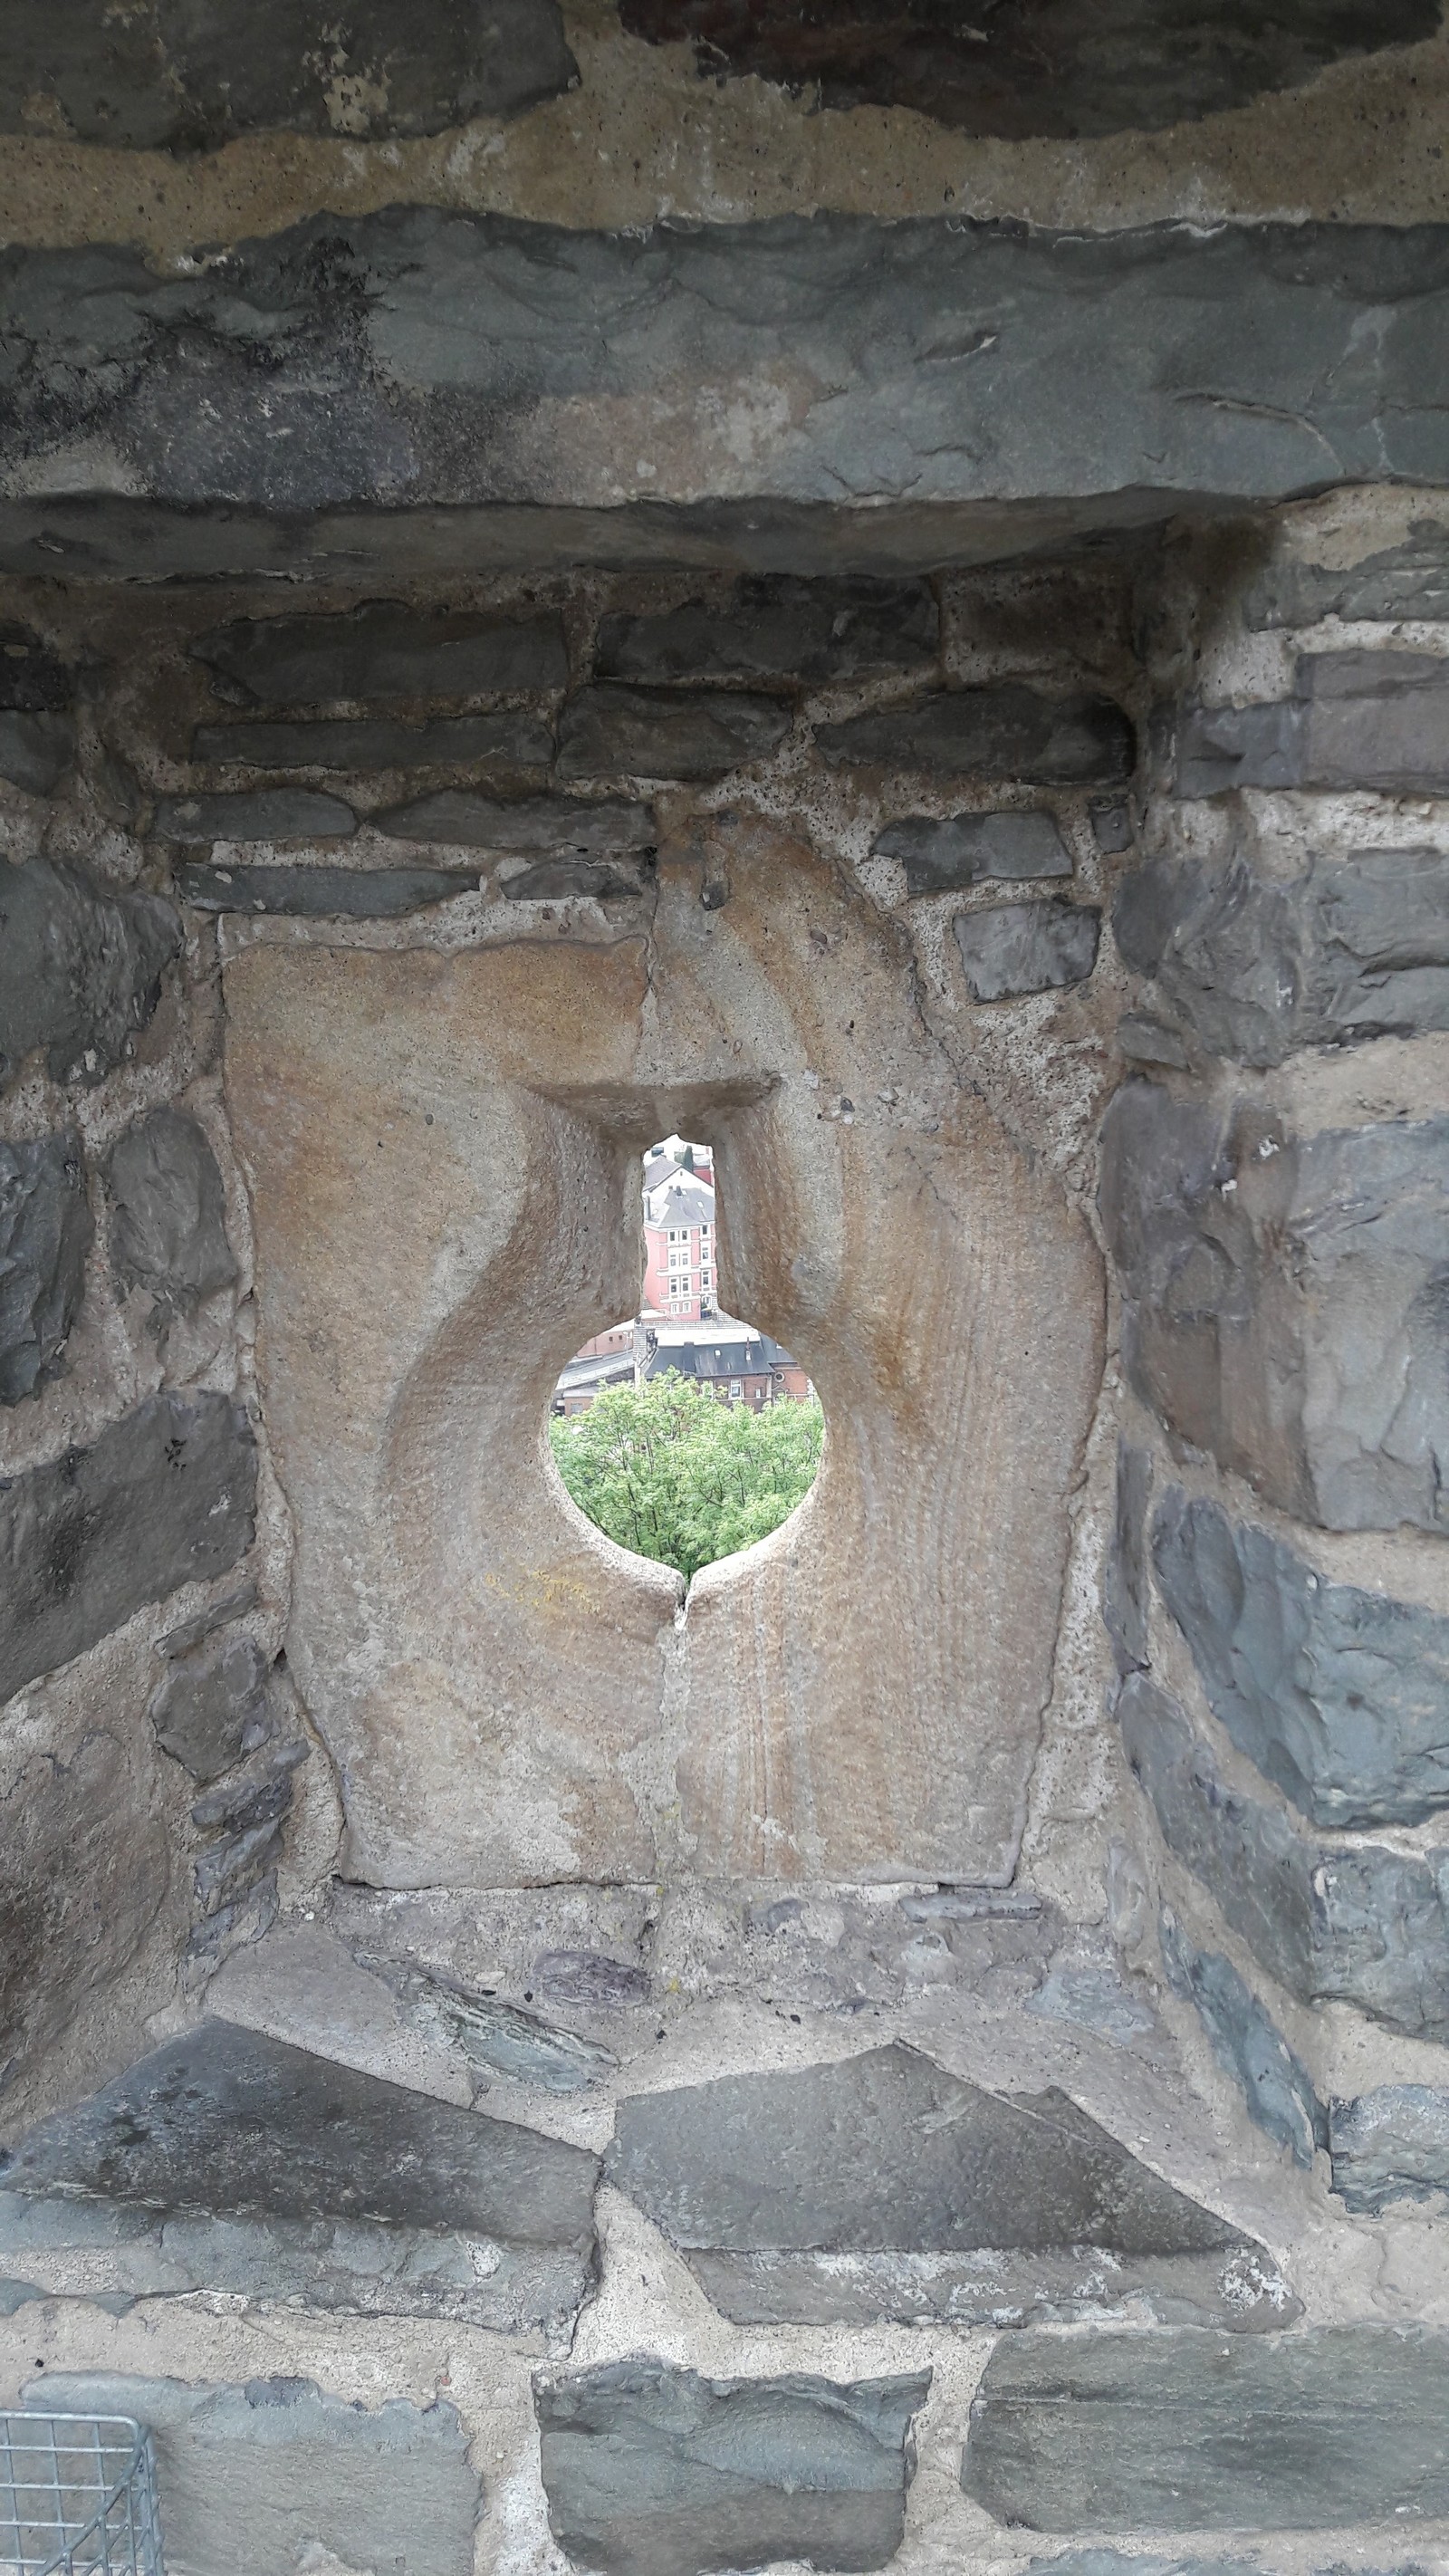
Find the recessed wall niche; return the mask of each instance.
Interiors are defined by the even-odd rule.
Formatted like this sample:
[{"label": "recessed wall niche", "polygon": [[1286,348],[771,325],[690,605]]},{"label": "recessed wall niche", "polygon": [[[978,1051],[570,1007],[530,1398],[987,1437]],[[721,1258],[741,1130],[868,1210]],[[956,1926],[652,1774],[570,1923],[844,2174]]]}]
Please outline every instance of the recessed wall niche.
[{"label": "recessed wall niche", "polygon": [[[254,1200],[262,1401],[298,1544],[288,1656],[345,1784],[345,1874],[391,1887],[653,1879],[663,1874],[853,1880],[1010,1878],[1050,1674],[1073,1485],[1101,1368],[1102,1281],[1091,1236],[923,1028],[896,933],[809,853],[764,827],[738,827],[725,850],[729,901],[702,906],[698,863],[662,861],[651,928],[553,942],[508,933],[457,952],[284,944],[260,930],[226,965],[228,1096]],[[667,1131],[710,1136],[731,1218],[720,1293],[797,1356],[822,1394],[831,1440],[811,1504],[756,1550],[705,1569],[682,1612],[680,1579],[614,1547],[560,1504],[541,1431],[556,1375],[584,1339],[638,1296],[638,1156]]]}]

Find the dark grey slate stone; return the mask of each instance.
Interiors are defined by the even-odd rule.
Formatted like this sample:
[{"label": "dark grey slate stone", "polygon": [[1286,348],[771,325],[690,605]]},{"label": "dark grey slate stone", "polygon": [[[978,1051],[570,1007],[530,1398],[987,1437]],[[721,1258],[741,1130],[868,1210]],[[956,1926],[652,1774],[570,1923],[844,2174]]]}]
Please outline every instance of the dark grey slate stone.
[{"label": "dark grey slate stone", "polygon": [[546,767],[552,759],[555,738],[545,717],[526,709],[505,708],[476,714],[439,718],[416,724],[387,719],[286,720],[201,725],[192,732],[192,762],[269,770],[320,769],[357,775],[417,767]]},{"label": "dark grey slate stone", "polygon": [[1207,796],[1228,788],[1356,788],[1396,794],[1439,795],[1449,783],[1449,658],[1404,651],[1354,650],[1306,656],[1299,662],[1293,698],[1244,708],[1199,706],[1186,710],[1178,734],[1176,790],[1182,796]]},{"label": "dark grey slate stone", "polygon": [[553,2537],[574,2563],[616,2576],[704,2576],[704,2570],[748,2569],[786,2558],[820,2569],[873,2569],[886,2565],[903,2540],[906,2492],[916,2467],[910,2424],[929,2394],[931,2374],[842,2384],[802,2373],[767,2379],[712,2379],[643,2356],[534,2384],[542,2475]]},{"label": "dark grey slate stone", "polygon": [[86,1256],[94,1231],[85,1189],[83,1150],[78,1135],[64,1132],[31,1141],[0,1142],[0,1404],[13,1405],[36,1393],[62,1366],[65,1346],[83,1299]]},{"label": "dark grey slate stone", "polygon": [[[1327,452],[1338,478],[1434,480],[1443,466],[1441,351],[1449,286],[1449,227],[1295,223],[1057,233],[948,218],[896,222],[835,215],[602,234],[437,206],[348,217],[331,210],[179,276],[118,245],[8,251],[0,278],[15,353],[0,382],[0,436],[14,477],[40,455],[67,489],[7,505],[8,561],[39,572],[284,570],[378,563],[400,581],[424,547],[446,578],[466,563],[712,559],[798,570],[801,541],[826,568],[924,569],[957,547],[1010,553],[1095,528],[1144,526],[1204,499],[1271,499],[1321,487]],[[841,389],[756,426],[748,461],[677,432],[697,386],[720,402],[788,373],[790,382]],[[664,417],[647,502],[620,505],[608,443],[580,450],[577,424],[619,393]],[[988,367],[974,363],[984,313],[995,336]],[[1070,401],[1043,403],[1043,382],[1070,383]]]},{"label": "dark grey slate stone", "polygon": [[464,699],[501,691],[558,690],[568,683],[568,658],[562,622],[557,613],[512,616],[466,612],[440,614],[382,601],[345,613],[236,621],[200,639],[189,649],[245,698],[257,702],[306,706],[341,702],[404,699]]},{"label": "dark grey slate stone", "polygon": [[345,837],[357,830],[357,818],[348,804],[316,790],[285,786],[232,793],[223,792],[158,798],[151,828],[158,838],[185,843],[262,840],[267,842]]},{"label": "dark grey slate stone", "polygon": [[1185,1047],[1175,1033],[1161,1022],[1146,1014],[1131,1013],[1122,1015],[1117,1024],[1116,1041],[1120,1053],[1131,1062],[1180,1070],[1188,1068],[1189,1060]]},{"label": "dark grey slate stone", "polygon": [[161,1749],[178,1761],[199,1785],[206,1785],[228,1771],[266,1732],[269,1726],[268,1663],[255,1639],[243,1633],[183,1654],[152,1697],[149,1711]]},{"label": "dark grey slate stone", "polygon": [[483,2508],[482,2482],[468,2463],[468,2438],[449,2399],[436,2397],[425,2409],[397,2396],[373,2409],[339,2398],[305,2377],[270,2376],[239,2384],[150,2378],[123,2373],[46,2371],[23,2390],[26,2407],[91,2415],[127,2415],[152,2433],[167,2566],[214,2576],[289,2576],[319,2563],[417,2576],[472,2576],[475,2528]]},{"label": "dark grey slate stone", "polygon": [[249,1576],[219,1596],[192,1617],[166,1632],[156,1640],[156,1651],[169,1659],[178,1659],[192,1652],[228,1623],[243,1616],[256,1605],[258,1594],[255,1579]]},{"label": "dark grey slate stone", "polygon": [[690,692],[633,688],[607,681],[583,690],[564,706],[559,723],[558,777],[569,780],[624,775],[664,779],[707,780],[770,757],[791,727],[791,708],[777,699],[738,692]]},{"label": "dark grey slate stone", "polygon": [[111,1209],[111,1256],[116,1277],[123,1289],[139,1285],[165,1306],[188,1310],[237,1278],[237,1264],[226,1234],[224,1181],[200,1123],[184,1112],[164,1105],[134,1123],[113,1146],[103,1169]]},{"label": "dark grey slate stone", "polygon": [[0,1083],[12,1080],[29,1053],[44,1047],[48,1073],[57,1082],[97,1083],[118,1064],[156,1008],[163,970],[181,945],[181,926],[173,907],[158,897],[104,887],[76,868],[39,858],[0,868]]},{"label": "dark grey slate stone", "polygon": [[596,679],[648,683],[725,678],[805,682],[854,677],[895,667],[910,668],[933,662],[939,650],[940,613],[936,600],[925,581],[809,580],[770,575],[739,581],[727,602],[696,600],[654,615],[610,615],[600,622],[595,660]]},{"label": "dark grey slate stone", "polygon": [[1310,1523],[1338,1528],[1449,1527],[1449,1498],[1438,1463],[1449,1453],[1449,1304],[1449,1206],[1443,1186],[1449,1119],[1397,1123],[1291,1138],[1259,1110],[1174,1102],[1160,1086],[1132,1080],[1116,1095],[1103,1126],[1100,1204],[1123,1295],[1123,1355],[1134,1389],[1174,1432],[1254,1484],[1266,1500]]},{"label": "dark grey slate stone", "polygon": [[1079,693],[1051,697],[1021,682],[1001,681],[985,686],[942,691],[899,707],[875,709],[816,730],[816,744],[831,767],[881,767],[953,777],[1013,778],[1028,784],[1067,786],[1115,782],[1130,777],[1136,756],[1133,729],[1127,716],[1112,701]]},{"label": "dark grey slate stone", "polygon": [[33,630],[14,624],[0,625],[0,710],[32,713],[69,711],[74,698],[74,675]]},{"label": "dark grey slate stone", "polygon": [[639,896],[645,885],[642,875],[619,864],[572,857],[561,857],[525,863],[506,873],[500,872],[496,890],[503,898],[514,901],[591,899],[606,900]]},{"label": "dark grey slate stone", "polygon": [[195,1893],[200,1916],[213,1919],[233,1911],[264,1881],[274,1882],[284,1843],[279,1823],[272,1819],[229,1837],[202,1854],[194,1869]]},{"label": "dark grey slate stone", "polygon": [[1103,1576],[1102,1597],[1103,1619],[1112,1643],[1119,1675],[1149,1664],[1148,1623],[1149,1586],[1146,1553],[1146,1517],[1152,1482],[1152,1453],[1118,1436],[1114,1525]]},{"label": "dark grey slate stone", "polygon": [[[275,1925],[280,1909],[276,1870],[269,1870],[243,1888],[234,1901],[221,1903],[214,1912],[197,1916],[183,1953],[187,1963],[209,1978],[236,1949],[260,1943]],[[183,2280],[169,2286],[193,2286]]]},{"label": "dark grey slate stone", "polygon": [[443,2315],[513,2331],[558,2325],[575,2313],[597,2263],[592,2207],[598,2160],[584,2150],[410,2091],[222,2021],[210,2021],[160,2049],[77,2108],[53,2115],[0,2160],[0,2246],[93,2245],[110,2249],[124,2286],[166,2289],[190,2284],[380,2313]]},{"label": "dark grey slate stone", "polygon": [[1409,537],[1398,546],[1383,549],[1344,569],[1287,559],[1274,562],[1251,587],[1242,605],[1245,622],[1254,629],[1305,626],[1330,617],[1350,621],[1449,620],[1449,524],[1426,517],[1413,523]]},{"label": "dark grey slate stone", "polygon": [[590,800],[550,794],[503,800],[457,789],[442,791],[373,816],[374,826],[389,837],[498,851],[592,858],[654,849],[659,834],[652,806],[624,799]]},{"label": "dark grey slate stone", "polygon": [[1436,2192],[1449,2192],[1449,2090],[1421,2085],[1391,2083],[1352,2100],[1335,2100],[1329,2108],[1329,2142],[1334,2188],[1349,2210],[1376,2215],[1403,2198],[1424,2199]]},{"label": "dark grey slate stone", "polygon": [[1302,784],[1302,707],[1296,700],[1286,700],[1241,706],[1195,704],[1184,709],[1177,727],[1173,784],[1177,796],[1202,799],[1235,788],[1292,788]]},{"label": "dark grey slate stone", "polygon": [[1114,2528],[1156,2532],[1318,2530],[1449,2511],[1449,2337],[1429,2329],[1355,2324],[1272,2338],[1227,2339],[1192,2330],[1146,2336],[1103,2330],[1072,2340],[1034,2335],[1003,2339],[993,2352],[973,2407],[962,2476],[965,2491],[999,2520],[1047,2532]]},{"label": "dark grey slate stone", "polygon": [[408,2020],[461,2050],[483,2073],[484,2082],[495,2075],[539,2086],[550,2092],[568,2095],[601,2082],[619,2065],[615,2054],[601,2044],[550,2024],[535,2014],[439,1975],[406,1967],[394,1960],[358,1951],[359,1963],[381,1976],[401,2002]]},{"label": "dark grey slate stone", "polygon": [[648,2003],[651,1993],[651,1979],[642,1967],[594,1950],[567,1948],[544,1951],[536,1960],[534,1973],[538,1990],[555,2002],[585,2006],[628,2007]]},{"label": "dark grey slate stone", "polygon": [[148,1398],[83,1450],[73,1450],[0,1485],[0,1702],[28,1681],[71,1660],[141,1608],[191,1581],[211,1579],[236,1562],[253,1538],[256,1448],[244,1411],[224,1395],[165,1393]]},{"label": "dark grey slate stone", "polygon": [[1289,2150],[1298,2166],[1311,2170],[1316,2148],[1327,2143],[1327,2117],[1308,2072],[1227,1957],[1196,1948],[1166,1908],[1159,1924],[1162,1956],[1169,1983],[1178,1995],[1194,2004],[1220,2066],[1238,2083],[1254,2123]]},{"label": "dark grey slate stone", "polygon": [[177,889],[182,900],[205,912],[284,915],[312,918],[393,919],[476,890],[480,882],[479,872],[441,868],[367,868],[298,864],[219,867],[200,862],[186,864],[177,873]]},{"label": "dark grey slate stone", "polygon": [[0,777],[29,794],[42,797],[51,795],[71,765],[75,749],[75,724],[70,714],[0,710]]},{"label": "dark grey slate stone", "polygon": [[1123,882],[1113,906],[1113,930],[1126,963],[1157,982],[1159,996],[1181,1025],[1210,1050],[1258,1066],[1276,1065],[1297,1047],[1449,1027],[1449,855],[1427,848],[1362,850],[1343,863],[1315,858],[1304,876],[1289,882],[1262,879],[1241,856],[1218,868],[1194,858],[1151,861]]},{"label": "dark grey slate stone", "polygon": [[[1075,2548],[1049,2558],[1032,2559],[1024,2576],[1261,2576],[1261,2571],[1254,2563],[1239,2559],[1207,2558],[1194,2553],[1185,2557],[1174,2553],[1171,2557],[1129,2555],[1110,2547]],[[1398,2576],[1410,2576],[1405,2569]]]},{"label": "dark grey slate stone", "polygon": [[1131,809],[1124,800],[1096,800],[1090,806],[1090,821],[1099,852],[1105,855],[1121,854],[1133,846],[1134,835]]},{"label": "dark grey slate stone", "polygon": [[977,1003],[987,1003],[1072,985],[1089,977],[1096,962],[1102,915],[1098,907],[1051,900],[1001,906],[956,917],[953,925],[969,991]]},{"label": "dark grey slate stone", "polygon": [[194,0],[151,0],[119,17],[99,0],[70,0],[65,9],[6,11],[0,39],[0,131],[25,132],[39,100],[60,129],[86,143],[187,152],[218,147],[234,136],[268,128],[377,137],[428,135],[478,116],[510,116],[568,88],[577,75],[554,0],[493,0],[486,18],[455,0],[425,0],[402,16],[390,0],[353,0],[345,22],[321,0],[251,0],[243,20],[227,7]]},{"label": "dark grey slate stone", "polygon": [[1072,874],[1072,863],[1054,816],[1045,811],[1005,811],[961,814],[942,819],[911,815],[886,827],[872,843],[872,854],[898,857],[905,866],[907,894],[913,897],[945,890],[963,889],[980,878],[1021,879],[1061,878]]},{"label": "dark grey slate stone", "polygon": [[228,1837],[248,1835],[277,1823],[290,1810],[296,1772],[309,1759],[310,1747],[303,1737],[269,1740],[225,1780],[204,1792],[191,1806],[191,1820],[202,1832]]},{"label": "dark grey slate stone", "polygon": [[1279,1809],[1240,1793],[1223,1781],[1210,1750],[1196,1738],[1181,1706],[1138,1673],[1124,1683],[1118,1709],[1129,1762],[1151,1799],[1166,1844],[1210,1893],[1222,1914],[1273,1978],[1300,2001],[1341,2000],[1411,2038],[1449,2039],[1449,1850],[1404,1855],[1381,1845],[1327,1846],[1299,1834]]},{"label": "dark grey slate stone", "polygon": [[1419,1823],[1449,1803],[1449,1620],[1410,1602],[1332,1582],[1263,1529],[1231,1519],[1210,1499],[1189,1500],[1176,1488],[1164,1497],[1153,1527],[1152,1548],[1159,1589],[1191,1648],[1213,1710],[1236,1744],[1314,1823],[1341,1829]]},{"label": "dark grey slate stone", "polygon": [[1240,2329],[1280,2324],[1293,2303],[1263,2249],[1160,2180],[1059,2090],[1001,2098],[955,2078],[913,2049],[897,2044],[810,2069],[733,2077],[621,2101],[606,2171],[680,2250],[716,2305],[741,2323],[941,2320],[962,2324],[1079,2317],[1130,2304],[1160,2316],[1191,2316]]}]

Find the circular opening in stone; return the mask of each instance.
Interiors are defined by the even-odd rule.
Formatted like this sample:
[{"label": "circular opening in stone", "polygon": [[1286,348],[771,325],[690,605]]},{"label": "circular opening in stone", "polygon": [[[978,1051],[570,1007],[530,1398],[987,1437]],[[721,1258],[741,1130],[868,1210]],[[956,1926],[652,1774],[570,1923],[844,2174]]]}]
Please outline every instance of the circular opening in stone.
[{"label": "circular opening in stone", "polygon": [[812,1383],[798,1361],[761,1329],[722,1310],[718,1295],[718,1223],[712,1152],[708,1146],[671,1135],[649,1149],[642,1163],[643,1276],[640,1312],[593,1335],[562,1371],[555,1387],[549,1429],[553,1458],[570,1498],[605,1535],[631,1553],[671,1566],[686,1577],[767,1537],[797,1509],[815,1480],[823,1441],[823,1414]]}]

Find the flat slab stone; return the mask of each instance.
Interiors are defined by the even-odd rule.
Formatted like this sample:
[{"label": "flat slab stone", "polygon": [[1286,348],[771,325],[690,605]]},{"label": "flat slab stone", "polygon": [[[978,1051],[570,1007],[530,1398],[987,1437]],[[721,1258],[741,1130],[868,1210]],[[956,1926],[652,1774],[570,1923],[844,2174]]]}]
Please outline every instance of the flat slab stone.
[{"label": "flat slab stone", "polygon": [[69,713],[30,712],[0,708],[0,777],[31,795],[42,797],[52,794],[71,765],[75,748],[75,721]]},{"label": "flat slab stone", "polygon": [[280,914],[310,918],[394,919],[477,890],[481,880],[478,871],[443,868],[355,868],[305,864],[219,866],[190,862],[177,873],[177,890],[182,900],[201,910],[217,913]]},{"label": "flat slab stone", "polygon": [[816,744],[831,767],[884,768],[948,777],[1013,778],[1028,784],[1065,786],[1116,782],[1131,776],[1136,743],[1129,719],[1112,701],[1079,693],[1051,696],[1022,682],[1004,681],[984,686],[940,691],[902,706],[875,709],[816,729]]},{"label": "flat slab stone", "polygon": [[576,2312],[597,2264],[592,2201],[599,2160],[584,2150],[408,2090],[227,2022],[212,2021],[168,2044],[76,2108],[53,2116],[0,2159],[0,2260],[37,2248],[95,2246],[111,2253],[125,2286],[156,2291],[209,2287],[374,2313],[446,2316],[511,2332],[558,2328]]},{"label": "flat slab stone", "polygon": [[500,691],[555,690],[567,685],[568,659],[562,620],[555,612],[514,619],[505,615],[422,611],[395,602],[373,602],[343,614],[237,620],[198,639],[189,650],[246,701],[314,707],[336,702],[466,698]]},{"label": "flat slab stone", "polygon": [[0,1556],[8,1575],[0,1600],[0,1702],[34,1678],[71,1660],[147,1603],[161,1599],[187,1582],[211,1579],[238,1561],[253,1537],[257,1462],[254,1438],[244,1409],[219,1393],[166,1393],[148,1398],[91,1444],[0,1484]]},{"label": "flat slab stone", "polygon": [[77,868],[40,858],[0,868],[0,1087],[12,1082],[29,1053],[43,1048],[52,1081],[95,1084],[120,1063],[156,1008],[163,971],[181,945],[181,924],[173,907],[161,898],[104,885]]},{"label": "flat slab stone", "polygon": [[1069,877],[1073,863],[1053,814],[1043,811],[1004,810],[984,813],[966,812],[940,819],[910,815],[886,827],[872,843],[872,855],[896,856],[904,863],[907,894],[912,897],[967,887],[982,877],[1016,880]]},{"label": "flat slab stone", "polygon": [[268,1662],[256,1640],[247,1633],[228,1638],[223,1637],[179,1658],[152,1698],[148,1709],[161,1748],[184,1767],[197,1786],[204,1787],[230,1769],[266,1731]]},{"label": "flat slab stone", "polygon": [[1173,1489],[1164,1497],[1152,1525],[1152,1554],[1159,1589],[1190,1646],[1212,1708],[1234,1742],[1316,1825],[1347,1829],[1422,1822],[1449,1803],[1449,1620],[1416,1604],[1328,1580],[1263,1528],[1231,1519],[1216,1503]]},{"label": "flat slab stone", "polygon": [[709,2379],[646,2357],[535,2383],[541,2466],[553,2536],[574,2564],[622,2576],[696,2576],[787,2559],[822,2569],[872,2570],[888,2563],[903,2539],[906,2492],[916,2465],[910,2423],[930,2392],[930,2374],[841,2384],[807,2374],[755,2379]]},{"label": "flat slab stone", "polygon": [[440,2397],[424,2408],[394,2397],[373,2408],[347,2402],[306,2378],[275,2375],[232,2384],[112,2373],[55,2371],[35,2379],[23,2390],[24,2405],[41,2410],[129,2416],[152,2432],[167,2569],[175,2576],[290,2576],[316,2562],[384,2576],[472,2576],[475,2527],[484,2507],[481,2480],[468,2463],[468,2441],[452,2402]]},{"label": "flat slab stone", "polygon": [[1251,587],[1243,602],[1244,623],[1256,629],[1304,626],[1332,617],[1345,621],[1449,620],[1449,523],[1432,515],[1430,496],[1425,495],[1426,506],[1401,544],[1374,551],[1348,567],[1282,557],[1271,564]]},{"label": "flat slab stone", "polygon": [[651,805],[627,799],[597,799],[548,794],[502,799],[451,788],[378,813],[372,819],[377,829],[392,838],[511,852],[587,858],[653,849],[659,834]]},{"label": "flat slab stone", "polygon": [[356,814],[341,800],[314,790],[294,787],[278,787],[235,792],[163,797],[157,801],[151,826],[157,838],[185,843],[312,840],[350,836],[357,828]]},{"label": "flat slab stone", "polygon": [[793,710],[778,699],[735,691],[693,692],[633,688],[602,682],[567,703],[560,718],[557,774],[562,779],[625,776],[691,781],[711,779],[770,756],[790,729]]},{"label": "flat slab stone", "polygon": [[33,1394],[62,1367],[65,1346],[84,1297],[86,1257],[94,1231],[85,1189],[84,1155],[79,1134],[66,1131],[37,1139],[0,1142],[0,1404],[15,1405]]},{"label": "flat slab stone", "polygon": [[164,1104],[133,1123],[117,1140],[104,1164],[105,1187],[111,1204],[111,1252],[114,1275],[123,1287],[140,1286],[166,1307],[189,1309],[235,1280],[238,1266],[226,1233],[224,1180],[201,1124],[185,1112]]},{"label": "flat slab stone", "polygon": [[192,731],[191,756],[194,763],[262,769],[319,769],[356,775],[416,767],[547,767],[553,756],[554,736],[546,718],[525,709],[502,709],[411,724],[391,719],[279,720],[200,725]]},{"label": "flat slab stone", "polygon": [[1146,2335],[1099,2331],[1074,2339],[1028,2335],[997,2344],[973,2407],[961,2481],[967,2493],[1000,2521],[1040,2531],[1122,2529],[1155,2532],[1316,2530],[1449,2512],[1449,2336],[1428,2329],[1365,2324],[1310,2330],[1288,2337],[1227,2339],[1192,2330]]},{"label": "flat slab stone", "polygon": [[1413,2084],[1384,2085],[1352,2100],[1337,2100],[1329,2106],[1328,2135],[1335,2189],[1349,2210],[1376,2214],[1401,2199],[1425,2199],[1438,2192],[1449,2192],[1449,2089]]},{"label": "flat slab stone", "polygon": [[1101,920],[1100,908],[1053,899],[991,908],[957,916],[953,926],[969,991],[977,1003],[989,1003],[1069,986],[1087,980],[1096,964]]},{"label": "flat slab stone", "polygon": [[1316,2148],[1327,2143],[1327,2117],[1308,2072],[1277,2028],[1268,2012],[1225,1955],[1198,1949],[1164,1907],[1159,1926],[1164,1969],[1174,1991],[1194,2004],[1220,2066],[1234,2079],[1256,2124],[1288,2149],[1301,2169],[1312,2170]]},{"label": "flat slab stone", "polygon": [[812,2069],[730,2078],[621,2101],[606,2171],[679,2248],[711,2297],[731,2317],[747,2323],[945,2319],[957,2324],[1074,2318],[1133,2302],[1160,2316],[1207,2318],[1236,2329],[1280,2325],[1297,2306],[1264,2250],[1152,2173],[1060,2091],[997,2097],[949,2075],[918,2051],[897,2044]]},{"label": "flat slab stone", "polygon": [[934,662],[940,647],[940,610],[932,591],[924,581],[808,580],[780,574],[743,580],[726,602],[696,600],[657,615],[607,615],[599,626],[594,673],[598,679],[661,683],[718,678],[775,679],[792,682],[850,678],[896,667],[911,668]]}]

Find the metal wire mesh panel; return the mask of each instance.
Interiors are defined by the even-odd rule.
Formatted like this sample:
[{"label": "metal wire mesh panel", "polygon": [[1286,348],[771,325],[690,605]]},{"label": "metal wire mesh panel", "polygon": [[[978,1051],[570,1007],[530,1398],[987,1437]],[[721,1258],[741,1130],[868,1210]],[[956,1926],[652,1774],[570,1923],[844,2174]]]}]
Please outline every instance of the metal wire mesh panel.
[{"label": "metal wire mesh panel", "polygon": [[164,2576],[151,2439],[132,2419],[24,2412],[0,2412],[0,2576],[139,2576]]}]

